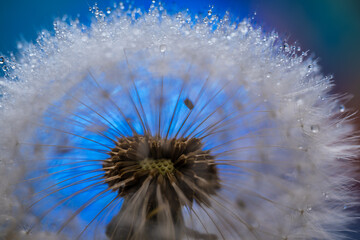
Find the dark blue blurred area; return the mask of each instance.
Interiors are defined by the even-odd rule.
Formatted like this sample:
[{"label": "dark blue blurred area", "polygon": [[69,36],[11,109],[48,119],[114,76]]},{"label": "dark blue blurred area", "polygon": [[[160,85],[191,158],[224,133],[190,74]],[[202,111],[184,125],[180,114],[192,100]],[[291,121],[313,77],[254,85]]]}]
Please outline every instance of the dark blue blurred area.
[{"label": "dark blue blurred area", "polygon": [[[163,0],[164,6],[171,11],[188,9],[195,14],[201,14],[206,13],[210,5],[214,5],[214,12],[222,15],[225,11],[229,11],[233,19],[250,17],[257,13],[254,21],[269,31],[275,30],[290,42],[298,42],[303,51],[309,50],[319,58],[319,63],[323,70],[324,74],[334,74],[337,86],[335,90],[344,93],[350,93],[355,96],[348,106],[359,110],[360,102],[360,0],[209,0]],[[24,40],[34,42],[38,32],[44,29],[52,29],[52,23],[56,18],[66,15],[72,18],[78,17],[82,23],[89,23],[92,17],[88,10],[96,1],[90,0],[0,0],[0,54],[9,55],[9,52],[17,52],[17,42]],[[150,0],[135,0],[133,6],[146,9],[150,6]],[[99,7],[103,9],[109,6],[113,6],[114,0],[98,0]],[[353,239],[360,239],[353,234]]]}]

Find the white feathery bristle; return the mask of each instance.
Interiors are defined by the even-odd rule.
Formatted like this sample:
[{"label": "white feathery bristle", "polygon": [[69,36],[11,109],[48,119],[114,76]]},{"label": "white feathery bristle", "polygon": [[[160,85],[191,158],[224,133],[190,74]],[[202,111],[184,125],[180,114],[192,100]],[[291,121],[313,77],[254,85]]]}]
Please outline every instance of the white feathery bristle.
[{"label": "white feathery bristle", "polygon": [[[0,80],[0,210],[0,239],[74,239],[79,236],[85,239],[106,239],[106,225],[112,210],[121,205],[122,197],[114,198],[115,208],[105,208],[106,201],[101,202],[86,193],[94,191],[88,187],[81,199],[71,201],[71,194],[81,190],[62,191],[63,182],[70,175],[50,176],[65,169],[50,170],[60,162],[53,159],[61,157],[64,162],[71,163],[69,155],[78,158],[91,156],[82,148],[90,148],[97,145],[87,145],[85,137],[114,148],[107,139],[99,141],[105,136],[113,136],[117,127],[126,136],[130,131],[126,129],[128,117],[137,129],[142,129],[135,108],[143,118],[147,117],[151,129],[156,129],[157,115],[162,116],[161,124],[168,127],[171,113],[158,113],[160,81],[163,81],[164,106],[170,107],[178,99],[189,98],[193,105],[180,105],[174,112],[175,119],[169,135],[173,138],[178,130],[187,137],[191,131],[185,132],[186,128],[204,121],[197,136],[206,136],[202,143],[214,154],[220,185],[215,194],[207,194],[208,202],[193,201],[191,205],[182,204],[183,225],[194,233],[185,232],[182,239],[203,239],[195,233],[202,233],[210,239],[278,240],[305,239],[345,239],[349,224],[356,218],[350,208],[358,204],[350,193],[353,183],[352,163],[359,153],[350,112],[342,105],[345,98],[329,94],[332,87],[332,79],[321,74],[317,63],[296,47],[283,43],[276,33],[265,34],[248,20],[233,24],[227,15],[221,19],[214,15],[196,20],[184,12],[169,16],[162,8],[152,7],[149,12],[117,9],[103,13],[95,6],[95,18],[90,26],[83,26],[77,21],[59,20],[54,23],[55,34],[42,30],[35,44],[25,44],[16,57],[5,58],[5,78]],[[90,201],[104,209],[100,214],[83,209],[73,201]],[[164,235],[176,232],[176,224],[169,223],[154,231],[164,231]],[[137,191],[138,200],[128,204],[141,209],[144,200],[139,200],[144,189]],[[48,146],[70,146],[78,150],[48,150]],[[135,102],[134,109],[124,89],[128,89]],[[121,116],[110,102],[115,102],[126,116]],[[210,128],[223,116],[221,128]],[[202,103],[215,98],[202,113]],[[184,120],[188,111],[194,111],[188,121]],[[136,94],[132,86],[133,79],[139,89]],[[217,112],[209,118],[201,117],[213,111]],[[137,93],[144,100],[141,108]],[[78,125],[67,123],[67,120],[78,121]],[[74,168],[70,174],[82,174]],[[135,234],[131,239],[142,239]],[[49,207],[58,204],[57,209]],[[200,89],[206,87],[202,95]],[[69,201],[61,201],[69,196]],[[180,128],[182,121],[187,123]],[[124,236],[117,239],[128,239]]]}]

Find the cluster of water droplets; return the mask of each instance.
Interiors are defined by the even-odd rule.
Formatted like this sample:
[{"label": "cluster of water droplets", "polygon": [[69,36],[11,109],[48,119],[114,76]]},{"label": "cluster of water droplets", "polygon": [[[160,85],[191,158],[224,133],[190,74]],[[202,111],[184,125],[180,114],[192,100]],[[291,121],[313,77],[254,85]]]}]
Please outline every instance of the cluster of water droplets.
[{"label": "cluster of water droplets", "polygon": [[0,56],[0,70],[2,71],[2,75],[0,72],[0,76],[3,75],[8,78],[12,80],[15,80],[16,78],[12,76],[13,77],[9,76],[9,72],[15,70],[16,68],[16,64],[14,62],[14,55],[15,54],[11,53],[9,58],[5,58],[4,56]]},{"label": "cluster of water droplets", "polygon": [[[246,35],[250,32],[258,37],[255,41],[262,45],[271,44],[270,38],[274,42],[278,41],[278,35],[274,33],[264,36],[261,29],[254,29],[251,20],[255,17],[256,12],[251,19],[245,19],[240,22],[233,21],[228,11],[221,17],[215,13],[214,6],[210,4],[208,9],[203,16],[199,15],[191,15],[188,9],[177,14],[175,18],[179,23],[177,27],[182,30],[185,35],[190,34],[190,27],[194,28],[197,33],[205,35],[209,30],[220,33],[208,40],[209,46],[220,40],[218,36],[222,35],[225,39],[229,41]],[[98,21],[99,31],[103,31],[104,37],[111,37],[105,30],[107,22],[114,18],[118,18],[122,16],[128,16],[134,21],[145,14],[156,18],[165,20],[169,17],[162,3],[152,0],[148,13],[138,8],[134,8],[130,3],[126,2],[114,3],[112,7],[108,7],[101,10],[97,3],[88,9]],[[71,41],[71,30],[67,27],[65,22],[74,27],[72,30],[79,28],[84,32],[88,27],[79,23],[79,19],[70,20],[65,17],[63,19],[55,21],[53,25],[56,38],[60,41]],[[39,58],[41,58],[41,54],[46,55],[51,55],[52,48],[46,47],[41,47],[51,45],[51,33],[43,30],[40,35],[36,40],[37,45],[41,48],[42,53],[38,55],[35,51],[32,51],[31,61],[23,66],[32,68],[36,67]],[[303,60],[296,53],[301,51],[300,47],[288,45],[286,42],[281,50],[287,55],[294,55],[294,65]],[[8,61],[6,65],[5,57],[0,57],[0,66],[7,77],[7,72],[16,68],[10,63],[16,61]],[[159,50],[164,53],[167,46],[161,45]],[[23,43],[18,43],[18,48],[20,51],[23,47]],[[61,51],[54,42],[54,50]],[[84,35],[82,39],[85,42],[89,39]],[[284,58],[284,63],[290,58]],[[307,53],[300,53],[305,57]]]}]

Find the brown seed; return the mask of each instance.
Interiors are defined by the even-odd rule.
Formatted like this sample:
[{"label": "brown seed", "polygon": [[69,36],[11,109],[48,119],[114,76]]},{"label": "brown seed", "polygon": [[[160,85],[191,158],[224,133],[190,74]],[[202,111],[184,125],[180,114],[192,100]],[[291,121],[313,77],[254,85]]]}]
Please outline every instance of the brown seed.
[{"label": "brown seed", "polygon": [[190,99],[186,98],[184,101],[184,103],[187,107],[188,109],[192,110],[194,107],[194,105]]}]

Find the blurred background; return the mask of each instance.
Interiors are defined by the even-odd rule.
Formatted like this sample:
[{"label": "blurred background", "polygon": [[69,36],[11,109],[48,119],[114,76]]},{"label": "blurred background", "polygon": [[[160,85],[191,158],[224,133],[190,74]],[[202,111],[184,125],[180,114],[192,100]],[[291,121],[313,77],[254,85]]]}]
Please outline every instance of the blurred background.
[{"label": "blurred background", "polygon": [[[355,97],[345,105],[349,108],[360,109],[360,0],[209,0],[162,0],[163,5],[169,10],[175,11],[189,9],[194,14],[206,14],[210,4],[215,6],[213,12],[221,15],[229,11],[233,19],[251,18],[256,14],[254,21],[268,31],[276,30],[285,39],[292,43],[297,42],[304,51],[308,50],[317,57],[325,75],[334,75],[336,84],[334,92],[349,93]],[[7,55],[11,52],[16,53],[19,41],[35,41],[38,32],[44,29],[52,29],[52,22],[58,17],[67,15],[73,18],[77,17],[85,24],[90,22],[92,16],[89,12],[89,7],[94,5],[95,0],[0,0],[0,55]],[[132,0],[133,5],[145,9],[149,7],[151,0]],[[109,6],[113,6],[114,0],[98,0],[99,7],[104,10]],[[357,123],[360,130],[360,115],[357,114]],[[354,235],[354,239],[359,239]]]}]

